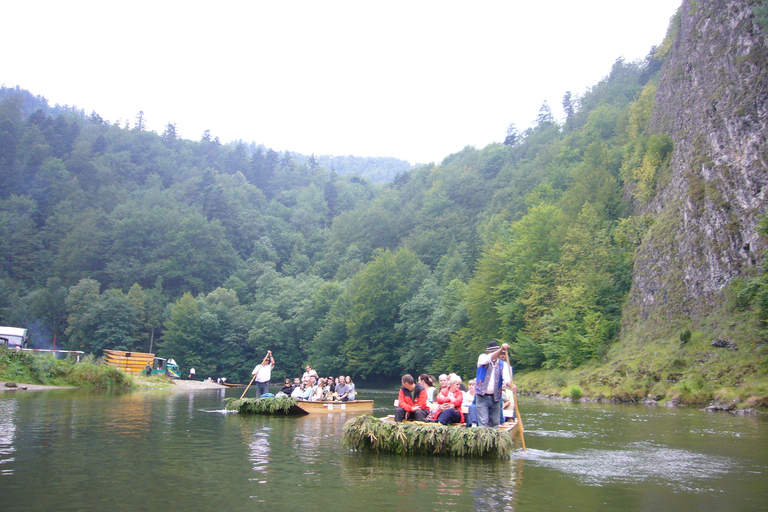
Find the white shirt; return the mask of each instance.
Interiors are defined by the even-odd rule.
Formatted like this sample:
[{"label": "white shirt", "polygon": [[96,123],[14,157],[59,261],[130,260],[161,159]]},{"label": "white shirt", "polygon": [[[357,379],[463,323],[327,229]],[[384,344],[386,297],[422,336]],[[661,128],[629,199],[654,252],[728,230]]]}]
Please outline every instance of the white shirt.
[{"label": "white shirt", "polygon": [[272,364],[268,364],[262,369],[262,365],[257,365],[252,372],[252,375],[256,375],[258,372],[258,376],[256,378],[256,382],[264,383],[269,381],[271,377],[271,370],[274,365]]}]

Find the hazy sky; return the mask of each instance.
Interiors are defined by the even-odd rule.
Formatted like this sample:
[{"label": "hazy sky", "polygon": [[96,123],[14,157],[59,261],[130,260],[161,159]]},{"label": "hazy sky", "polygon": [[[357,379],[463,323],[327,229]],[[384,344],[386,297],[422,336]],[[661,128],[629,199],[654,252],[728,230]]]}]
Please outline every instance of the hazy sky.
[{"label": "hazy sky", "polygon": [[199,140],[206,129],[223,142],[239,139],[261,143],[276,150],[321,155],[391,156],[417,163],[436,162],[470,144],[479,148],[504,138],[509,123],[529,127],[545,99],[559,118],[563,93],[581,94],[608,74],[615,59],[638,60],[663,41],[670,19],[683,0],[451,1],[272,1],[174,2],[42,1],[5,2],[2,11],[0,85],[21,87],[54,103],[73,105],[112,121],[133,121],[141,110],[150,129],[161,133],[168,122],[175,123],[180,137]]}]

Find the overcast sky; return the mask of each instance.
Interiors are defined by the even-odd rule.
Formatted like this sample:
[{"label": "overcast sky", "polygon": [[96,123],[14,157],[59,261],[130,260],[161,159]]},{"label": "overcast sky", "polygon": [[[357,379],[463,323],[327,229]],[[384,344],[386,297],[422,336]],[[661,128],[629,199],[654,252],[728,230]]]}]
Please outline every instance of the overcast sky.
[{"label": "overcast sky", "polygon": [[682,0],[452,1],[270,1],[177,2],[39,1],[4,2],[2,11],[0,85],[24,88],[53,102],[93,111],[110,121],[133,121],[141,110],[149,128],[161,134],[166,123],[175,123],[182,138],[199,140],[206,129],[223,142],[239,139],[261,143],[276,150],[321,155],[391,156],[417,163],[436,162],[470,144],[479,148],[502,139],[511,121],[521,129],[531,125],[545,99],[559,118],[562,98],[566,90],[580,95],[608,74],[615,59],[638,60],[663,41],[670,19]]}]

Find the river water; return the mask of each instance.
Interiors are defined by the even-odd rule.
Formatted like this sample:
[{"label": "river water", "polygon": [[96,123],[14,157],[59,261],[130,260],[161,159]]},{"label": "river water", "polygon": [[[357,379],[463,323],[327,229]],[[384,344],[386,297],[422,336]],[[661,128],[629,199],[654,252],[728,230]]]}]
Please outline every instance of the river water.
[{"label": "river water", "polygon": [[[65,390],[0,394],[0,511],[243,511],[348,510],[353,512],[382,511],[561,511],[739,511],[768,510],[768,421],[764,418],[658,407],[600,404],[571,404],[522,398],[520,404],[528,451],[516,451],[510,460],[488,460],[400,456],[350,452],[339,443],[344,423],[352,414],[296,417],[248,416],[224,412],[224,397],[241,395],[237,389],[183,391],[147,390],[119,393]],[[397,390],[362,390],[359,397],[376,399],[375,416],[389,414]]]}]

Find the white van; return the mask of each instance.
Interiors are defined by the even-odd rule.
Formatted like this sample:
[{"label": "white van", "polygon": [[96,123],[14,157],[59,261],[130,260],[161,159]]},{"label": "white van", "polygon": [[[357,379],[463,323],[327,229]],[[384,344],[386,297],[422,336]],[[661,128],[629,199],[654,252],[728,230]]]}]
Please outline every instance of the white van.
[{"label": "white van", "polygon": [[26,348],[27,344],[27,329],[12,327],[0,326],[0,346],[4,346],[8,348]]}]

